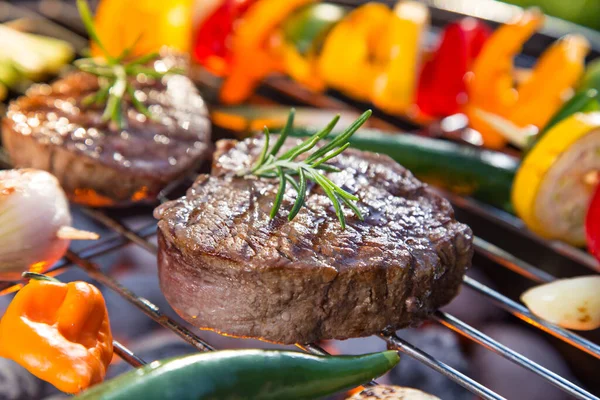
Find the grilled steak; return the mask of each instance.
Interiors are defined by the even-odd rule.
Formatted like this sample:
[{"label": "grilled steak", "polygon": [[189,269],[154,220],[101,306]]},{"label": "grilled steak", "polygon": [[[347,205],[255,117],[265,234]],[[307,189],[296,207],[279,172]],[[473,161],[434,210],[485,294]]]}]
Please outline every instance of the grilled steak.
[{"label": "grilled steak", "polygon": [[[346,209],[347,228],[342,230],[330,201],[318,186],[309,186],[305,206],[292,222],[286,218],[296,196],[292,188],[287,191],[279,215],[270,221],[269,214],[277,188],[277,182],[266,179],[236,177],[235,172],[251,165],[264,144],[262,139],[250,139],[243,142],[219,141],[211,175],[201,175],[183,198],[164,204],[155,210],[155,217],[159,219],[159,275],[161,287],[168,301],[180,315],[194,325],[232,335],[250,337],[289,344],[371,335],[389,327],[400,328],[423,320],[435,309],[448,303],[458,292],[462,277],[472,258],[472,233],[469,227],[455,221],[451,205],[389,157],[350,149],[334,159],[334,164],[343,171],[327,174],[335,183],[360,198],[358,205],[365,218],[363,223]],[[296,144],[296,140],[288,139],[288,145]]]},{"label": "grilled steak", "polygon": [[[105,206],[137,201],[154,196],[168,183],[190,169],[209,154],[210,125],[205,104],[193,84],[187,77],[178,75],[165,77],[161,81],[140,77],[135,81],[136,97],[144,102],[155,116],[152,120],[138,112],[125,97],[127,128],[122,130],[113,123],[100,121],[105,105],[84,106],[82,100],[100,88],[96,76],[81,72],[75,72],[49,85],[34,86],[22,97],[11,103],[2,124],[3,141],[16,167],[30,167],[46,170],[55,175],[72,200],[94,206]],[[158,61],[164,64],[182,64],[182,59],[169,56]]]}]

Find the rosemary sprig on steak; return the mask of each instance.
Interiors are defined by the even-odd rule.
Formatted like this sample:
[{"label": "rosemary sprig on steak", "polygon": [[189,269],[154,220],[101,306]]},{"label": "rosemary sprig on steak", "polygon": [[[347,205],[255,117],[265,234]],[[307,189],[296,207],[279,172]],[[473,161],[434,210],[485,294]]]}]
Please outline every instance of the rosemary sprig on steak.
[{"label": "rosemary sprig on steak", "polygon": [[345,229],[345,219],[342,207],[342,203],[350,207],[360,220],[364,219],[355,203],[358,197],[342,189],[321,172],[339,172],[338,168],[326,163],[350,147],[349,139],[364,123],[371,115],[371,110],[367,110],[352,124],[328,143],[320,147],[305,158],[297,160],[299,156],[306,154],[331,133],[339,119],[339,114],[323,129],[281,155],[277,155],[289,134],[292,127],[295,113],[292,108],[286,124],[273,147],[269,149],[270,134],[268,128],[264,127],[265,145],[258,160],[250,171],[241,171],[239,175],[251,174],[259,177],[274,178],[279,179],[279,188],[276,194],[270,214],[271,220],[276,216],[281,206],[287,183],[291,185],[297,192],[296,200],[287,217],[290,221],[297,215],[304,203],[307,187],[307,181],[311,181],[320,186],[331,201],[342,228]]},{"label": "rosemary sprig on steak", "polygon": [[136,97],[134,89],[130,83],[128,78],[143,74],[158,80],[167,74],[181,73],[180,69],[172,68],[163,72],[144,66],[159,57],[158,53],[145,54],[129,61],[125,61],[139,40],[139,38],[116,58],[110,55],[101,41],[96,31],[90,10],[86,0],[77,0],[77,6],[83,23],[90,38],[104,54],[105,60],[101,60],[94,58],[84,58],[74,62],[75,66],[85,72],[98,76],[100,88],[97,92],[87,97],[83,101],[85,105],[97,105],[106,104],[102,117],[103,121],[112,121],[121,129],[126,128],[126,120],[123,116],[123,98],[127,93],[134,107],[148,118],[153,119],[152,112]]}]

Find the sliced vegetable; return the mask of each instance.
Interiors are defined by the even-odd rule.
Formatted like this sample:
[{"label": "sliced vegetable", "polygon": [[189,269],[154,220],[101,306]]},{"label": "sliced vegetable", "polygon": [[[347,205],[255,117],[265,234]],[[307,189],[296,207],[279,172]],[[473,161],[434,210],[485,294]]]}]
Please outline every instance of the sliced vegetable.
[{"label": "sliced vegetable", "polygon": [[589,182],[596,185],[596,188],[592,197],[586,216],[586,220],[585,224],[586,228],[586,238],[589,251],[600,261],[600,173],[596,172],[595,175],[590,175],[589,179],[593,182]]},{"label": "sliced vegetable", "polygon": [[[188,54],[191,48],[193,0],[171,0],[167,1],[159,0],[130,1],[114,0],[101,0],[95,13],[95,22],[99,36],[111,56],[116,57],[133,44],[130,55],[137,56],[159,51],[161,47],[166,46]],[[96,57],[104,57],[103,53],[96,43],[92,43],[92,55]]]},{"label": "sliced vegetable", "polygon": [[132,399],[159,400],[239,399],[243,398],[261,400],[279,399],[298,400],[319,398],[366,382],[386,372],[398,363],[399,357],[396,352],[390,351],[359,356],[344,356],[322,357],[293,352],[252,350],[239,350],[196,354],[184,357],[154,362],[139,369],[120,376],[79,395],[77,399],[127,400]]},{"label": "sliced vegetable", "polygon": [[108,316],[102,295],[96,287],[85,282],[73,282],[66,284],[42,275],[26,273],[24,276],[32,279],[17,293],[0,322],[0,355],[15,361],[24,367],[35,376],[52,384],[62,391],[69,393],[77,393],[103,380],[113,355],[112,338]]},{"label": "sliced vegetable", "polygon": [[310,3],[315,0],[290,0],[286,1],[274,0],[262,0],[255,3],[240,19],[232,40],[233,60],[231,73],[225,80],[221,88],[220,97],[221,101],[229,104],[238,103],[246,99],[262,79],[271,72],[281,70],[280,56],[276,54],[281,48],[280,44],[282,39],[274,36],[274,32],[287,17],[300,7]]},{"label": "sliced vegetable", "polygon": [[44,272],[65,254],[71,239],[96,239],[98,235],[88,232],[78,231],[70,227],[71,217],[66,196],[55,177],[44,171],[29,169],[0,171],[0,280],[19,280],[23,271]]},{"label": "sliced vegetable", "polygon": [[519,98],[514,88],[512,72],[513,68],[513,59],[520,51],[523,44],[543,23],[544,16],[538,9],[529,9],[520,14],[511,21],[498,28],[484,45],[473,66],[473,74],[468,83],[469,104],[466,110],[471,126],[482,134],[486,147],[501,148],[506,144],[506,139],[478,117],[475,112],[476,108],[505,117]]},{"label": "sliced vegetable", "polygon": [[[519,160],[503,153],[480,149],[447,141],[434,139],[407,134],[391,133],[370,129],[361,129],[353,135],[350,140],[351,146],[363,150],[379,153],[386,154],[408,169],[420,179],[424,181],[459,194],[470,195],[488,203],[510,211],[512,207],[510,203],[510,190],[516,170],[519,164]],[[317,130],[305,128],[295,128],[291,135],[300,136],[313,135]],[[335,133],[330,136],[335,137]]]},{"label": "sliced vegetable", "polygon": [[469,103],[466,110],[471,126],[482,134],[486,146],[496,148],[504,146],[507,141],[503,134],[485,119],[481,117],[480,110],[505,118],[518,127],[533,125],[541,129],[559,109],[571,93],[584,70],[584,59],[589,49],[589,42],[581,35],[567,35],[556,42],[544,52],[531,72],[515,87],[513,83],[513,73],[512,60],[520,50],[523,44],[543,23],[543,14],[536,9],[530,9],[525,11],[511,22],[499,28],[485,45],[480,55],[475,61],[473,68],[473,75],[469,82]]},{"label": "sliced vegetable", "polygon": [[220,76],[227,75],[230,71],[233,58],[231,44],[236,28],[236,24],[243,15],[256,0],[225,0],[214,12],[201,22],[196,31],[193,46],[193,55],[195,60],[213,73]]},{"label": "sliced vegetable", "polygon": [[323,90],[326,84],[317,72],[317,58],[326,36],[335,24],[339,22],[346,14],[347,9],[338,5],[323,3],[316,4],[310,4],[299,9],[290,16],[281,27],[283,34],[284,43],[282,55],[285,71],[296,81],[313,90]]},{"label": "sliced vegetable", "polygon": [[[390,113],[404,114],[409,112],[409,108],[414,104],[416,97],[417,78],[420,70],[423,47],[423,38],[429,24],[429,9],[425,4],[415,1],[400,0],[396,3],[389,26],[390,46],[388,52],[389,62],[384,65],[384,69],[376,78],[374,83],[372,101],[376,106]],[[368,83],[359,79],[360,84]],[[377,35],[381,41],[381,34]]]},{"label": "sliced vegetable", "polygon": [[377,3],[367,3],[352,11],[330,31],[325,40],[321,54],[318,61],[318,69],[319,73],[328,86],[360,100],[368,101],[371,97],[374,83],[377,76],[384,71],[389,62],[394,39],[389,30],[394,17],[392,12],[386,5]]},{"label": "sliced vegetable", "polygon": [[[62,67],[70,62],[74,56],[74,50],[70,44],[61,40],[18,31],[7,26],[0,24],[0,70],[0,79],[4,84],[12,86],[16,81],[15,70],[23,77],[30,80],[40,80],[52,74],[56,74]],[[14,70],[7,69],[9,67]]]},{"label": "sliced vegetable", "polygon": [[473,62],[491,33],[491,29],[482,22],[469,17],[445,26],[439,46],[431,58],[424,65],[419,79],[416,102],[421,112],[436,117],[442,117],[452,115],[461,111],[467,100],[467,93],[465,76],[472,66]]},{"label": "sliced vegetable", "polygon": [[512,200],[517,213],[531,230],[546,238],[562,240],[577,246],[583,246],[585,242],[584,221],[586,213],[595,185],[590,184],[587,177],[600,171],[600,112],[577,113],[563,120],[548,131],[526,156],[516,176],[512,191]]},{"label": "sliced vegetable", "polygon": [[592,330],[600,327],[600,276],[588,276],[575,278],[559,280],[530,289],[522,295],[521,299],[534,314],[543,319],[568,329],[583,330]]}]

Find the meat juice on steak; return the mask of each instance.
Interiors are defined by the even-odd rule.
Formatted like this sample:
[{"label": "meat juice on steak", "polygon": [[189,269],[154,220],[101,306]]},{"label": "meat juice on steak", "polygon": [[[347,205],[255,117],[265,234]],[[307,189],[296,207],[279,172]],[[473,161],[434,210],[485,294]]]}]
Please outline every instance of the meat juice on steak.
[{"label": "meat juice on steak", "polygon": [[[159,274],[161,288],[172,307],[185,319],[196,326],[236,336],[251,337],[288,344],[372,335],[386,328],[402,328],[425,319],[432,311],[448,303],[457,293],[466,269],[470,266],[473,251],[471,228],[456,221],[450,204],[389,157],[350,149],[335,158],[332,163],[343,171],[326,174],[334,183],[359,197],[357,204],[364,217],[362,222],[349,210],[345,209],[347,228],[342,230],[330,200],[318,186],[309,184],[305,204],[292,222],[287,217],[296,193],[288,187],[279,214],[271,221],[268,216],[279,184],[276,180],[252,177],[237,177],[235,173],[252,165],[264,144],[264,140],[254,138],[242,142],[218,141],[211,175],[201,175],[183,198],[163,204],[154,211],[158,220]],[[287,145],[297,144],[296,140],[288,139]]]},{"label": "meat juice on steak", "polygon": [[[206,106],[190,79],[182,75],[168,75],[159,81],[140,74],[132,81],[137,97],[150,109],[154,118],[150,119],[135,109],[127,94],[124,99],[124,116],[128,126],[122,130],[114,123],[101,121],[105,105],[87,106],[82,103],[85,98],[99,89],[99,82],[96,76],[83,72],[74,72],[50,85],[35,85],[25,95],[12,102],[2,123],[3,145],[8,151],[15,166],[43,169],[55,175],[71,199],[77,202],[93,206],[120,205],[153,197],[166,185],[192,169],[200,161],[209,157],[210,151],[210,125]],[[185,62],[181,57],[168,55],[154,62],[153,67],[161,63],[164,69],[174,65],[185,66]]]}]

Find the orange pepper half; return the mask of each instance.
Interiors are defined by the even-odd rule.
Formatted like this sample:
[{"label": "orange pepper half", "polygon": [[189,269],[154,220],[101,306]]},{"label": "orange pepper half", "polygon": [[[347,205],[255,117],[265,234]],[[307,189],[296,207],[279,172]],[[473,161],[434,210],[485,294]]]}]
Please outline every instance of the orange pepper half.
[{"label": "orange pepper half", "polygon": [[507,143],[507,139],[490,124],[481,111],[499,116],[522,128],[532,124],[541,129],[569,97],[572,88],[576,85],[584,70],[584,59],[589,50],[589,42],[581,35],[567,35],[553,44],[549,49],[544,52],[531,72],[519,84],[515,86],[513,59],[521,50],[523,44],[541,27],[545,16],[537,9],[527,9],[510,22],[497,29],[484,46],[473,65],[473,73],[468,82],[469,101],[465,110],[472,127],[481,133],[486,147],[501,148]]},{"label": "orange pepper half", "polygon": [[17,293],[0,322],[0,355],[15,361],[24,367],[35,376],[52,384],[60,390],[67,393],[77,393],[96,383],[102,382],[113,354],[112,337],[105,302],[99,290],[93,285],[83,282],[62,283],[51,278],[44,278],[48,280],[32,280]]},{"label": "orange pepper half", "polygon": [[261,0],[251,6],[241,19],[236,29],[232,46],[234,57],[231,74],[225,80],[221,89],[220,98],[223,103],[234,104],[245,100],[264,77],[272,72],[283,69],[281,65],[281,55],[275,52],[281,52],[281,38],[274,33],[279,26],[293,11],[306,4],[313,2],[315,0]]}]

